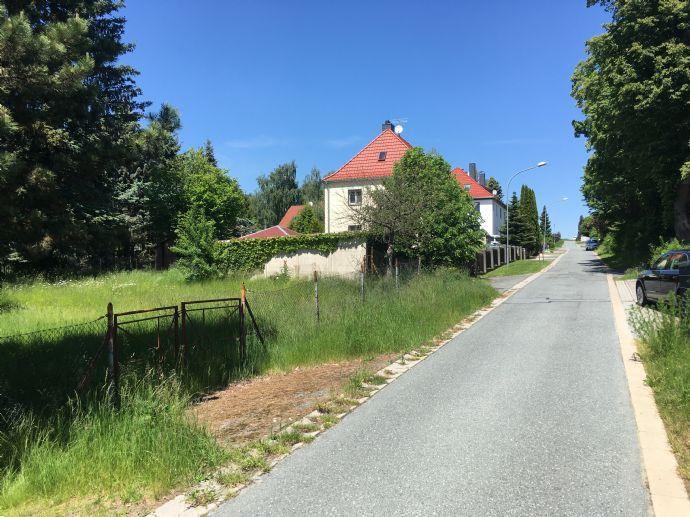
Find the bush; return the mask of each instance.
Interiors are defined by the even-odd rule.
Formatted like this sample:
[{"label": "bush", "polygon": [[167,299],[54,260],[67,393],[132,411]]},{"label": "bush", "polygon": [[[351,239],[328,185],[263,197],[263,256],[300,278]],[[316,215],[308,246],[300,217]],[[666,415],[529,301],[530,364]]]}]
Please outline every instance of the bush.
[{"label": "bush", "polygon": [[177,229],[177,241],[172,251],[178,255],[177,267],[182,270],[187,280],[197,280],[213,278],[221,275],[221,266],[223,262],[223,250],[215,235],[215,223],[207,218],[201,209],[193,208],[182,216]]},{"label": "bush", "polygon": [[650,261],[669,251],[681,249],[690,250],[690,244],[682,242],[675,238],[668,241],[664,241],[659,237],[659,243],[655,245],[651,245],[649,249],[650,257]]},{"label": "bush", "polygon": [[290,223],[289,228],[301,234],[308,234],[319,233],[323,231],[323,227],[311,205],[306,205],[300,212]]}]

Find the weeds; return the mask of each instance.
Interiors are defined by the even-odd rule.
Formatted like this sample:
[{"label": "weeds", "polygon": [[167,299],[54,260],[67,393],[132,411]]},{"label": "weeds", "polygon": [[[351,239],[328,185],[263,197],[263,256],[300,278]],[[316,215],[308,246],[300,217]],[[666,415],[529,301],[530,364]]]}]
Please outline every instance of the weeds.
[{"label": "weeds", "polygon": [[641,341],[640,355],[645,365],[647,376],[647,384],[653,389],[657,406],[668,431],[671,444],[679,463],[679,472],[690,490],[690,321],[684,301],[678,301],[673,298],[657,305],[657,310],[634,308],[630,314],[630,321],[635,332]]},{"label": "weeds", "polygon": [[210,489],[196,489],[187,494],[186,499],[187,504],[194,507],[205,506],[210,504],[215,501],[216,495],[214,491]]}]

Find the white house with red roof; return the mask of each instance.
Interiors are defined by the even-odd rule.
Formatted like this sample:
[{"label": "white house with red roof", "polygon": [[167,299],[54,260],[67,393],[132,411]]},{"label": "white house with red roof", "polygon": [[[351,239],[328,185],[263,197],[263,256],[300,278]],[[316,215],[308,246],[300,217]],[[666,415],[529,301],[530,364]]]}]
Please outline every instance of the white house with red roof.
[{"label": "white house with red roof", "polygon": [[[386,121],[382,126],[381,133],[338,170],[324,178],[325,233],[333,233],[347,231],[357,231],[361,229],[354,220],[354,210],[366,200],[368,190],[381,187],[383,179],[391,175],[395,164],[412,145],[395,132],[391,121]],[[477,174],[475,165],[470,163],[470,174],[458,167],[453,172],[457,180],[474,200],[476,210],[480,212],[483,221],[482,226],[486,233],[488,242],[498,239],[501,225],[505,222],[505,205],[485,188],[484,173]]]}]

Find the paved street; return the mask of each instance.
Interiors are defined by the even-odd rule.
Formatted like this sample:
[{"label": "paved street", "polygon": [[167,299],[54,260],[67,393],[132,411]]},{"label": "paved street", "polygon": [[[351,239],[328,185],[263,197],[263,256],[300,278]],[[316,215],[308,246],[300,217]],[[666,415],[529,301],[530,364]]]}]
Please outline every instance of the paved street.
[{"label": "paved street", "polygon": [[320,437],[279,464],[274,470],[218,510],[216,515],[439,515],[496,516],[517,515],[630,516],[648,515],[648,500],[643,483],[635,425],[617,340],[605,274],[593,254],[567,242],[569,250],[556,267],[541,276],[439,351],[409,371]]}]

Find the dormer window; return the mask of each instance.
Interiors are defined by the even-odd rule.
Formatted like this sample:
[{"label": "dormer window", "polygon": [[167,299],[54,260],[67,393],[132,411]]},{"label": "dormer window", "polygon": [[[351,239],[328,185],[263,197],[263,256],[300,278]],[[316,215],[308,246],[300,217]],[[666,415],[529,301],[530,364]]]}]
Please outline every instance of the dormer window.
[{"label": "dormer window", "polygon": [[378,161],[385,161],[386,159],[387,152],[385,151],[380,151],[378,157]]},{"label": "dormer window", "polygon": [[470,191],[471,189],[471,185],[467,184],[468,185],[464,185],[464,189],[467,191]]}]

